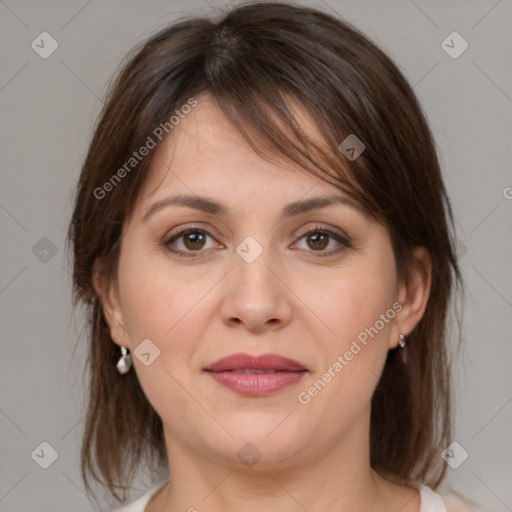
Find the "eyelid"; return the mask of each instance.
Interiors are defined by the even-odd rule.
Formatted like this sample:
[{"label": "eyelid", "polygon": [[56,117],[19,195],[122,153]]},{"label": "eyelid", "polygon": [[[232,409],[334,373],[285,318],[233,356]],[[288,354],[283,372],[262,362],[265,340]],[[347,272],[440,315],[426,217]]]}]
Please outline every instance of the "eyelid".
[{"label": "eyelid", "polygon": [[203,233],[206,237],[210,237],[214,241],[217,246],[219,244],[223,245],[222,243],[217,241],[217,236],[212,235],[209,230],[212,228],[207,229],[197,224],[192,223],[187,225],[181,226],[175,230],[172,230],[164,236],[162,243],[163,247],[170,252],[179,256],[198,257],[200,253],[205,252],[204,250],[194,251],[186,251],[171,249],[171,242],[175,242],[174,238],[177,240],[189,232],[197,231]]},{"label": "eyelid", "polygon": [[210,225],[205,227],[199,223],[187,223],[171,230],[164,236],[164,240],[169,240],[177,235],[181,235],[188,231],[199,231],[203,232],[216,240],[223,237]]},{"label": "eyelid", "polygon": [[339,246],[328,251],[306,251],[309,258],[312,254],[314,258],[326,258],[338,256],[343,250],[354,248],[350,237],[344,231],[338,232],[333,229],[324,227],[318,224],[301,229],[296,235],[297,240],[294,245],[298,243],[306,236],[312,233],[320,233],[327,234],[332,239],[336,241]]},{"label": "eyelid", "polygon": [[348,242],[351,238],[343,231],[338,228],[334,228],[323,226],[319,223],[317,223],[312,226],[310,224],[306,227],[302,228],[294,234],[297,238],[301,238],[305,235],[311,232],[319,231],[338,236],[347,240]]},{"label": "eyelid", "polygon": [[[339,232],[334,230],[335,228],[324,227],[317,223],[313,226],[310,225],[299,230],[294,236],[296,240],[294,244],[300,242],[307,234],[319,232],[326,234],[337,242],[341,247],[327,251],[306,251],[318,255],[315,257],[324,257],[333,256],[339,253],[342,249],[352,247],[351,240],[349,236],[343,231]],[[224,245],[217,241],[217,237],[212,235],[207,229],[195,224],[183,225],[175,231],[172,231],[164,237],[163,245],[167,250],[176,255],[194,258],[201,257],[200,254],[206,252],[206,250],[190,251],[175,250],[170,248],[171,243],[174,239],[178,239],[190,231],[197,231],[201,232],[206,236],[212,238],[216,244]]]}]

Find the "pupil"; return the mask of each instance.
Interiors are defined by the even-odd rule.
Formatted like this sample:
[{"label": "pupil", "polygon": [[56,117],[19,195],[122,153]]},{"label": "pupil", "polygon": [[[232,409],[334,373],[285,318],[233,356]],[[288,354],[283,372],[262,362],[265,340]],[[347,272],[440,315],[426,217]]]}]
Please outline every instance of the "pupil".
[{"label": "pupil", "polygon": [[[204,241],[204,234],[196,232],[192,232],[187,235],[185,239],[187,246],[191,245],[190,249],[196,249],[201,246]],[[314,235],[310,235],[309,239],[315,249],[322,249],[326,247],[328,235],[320,233]]]},{"label": "pupil", "polygon": [[201,246],[201,242],[204,242],[204,238],[203,234],[195,232],[192,232],[187,235],[185,239],[186,245],[190,245],[192,246],[187,248],[195,249]]},{"label": "pupil", "polygon": [[320,233],[316,233],[318,234],[312,235],[311,234],[310,241],[312,241],[315,246],[315,247],[312,248],[318,248],[322,249],[326,247],[327,243],[327,235]]}]

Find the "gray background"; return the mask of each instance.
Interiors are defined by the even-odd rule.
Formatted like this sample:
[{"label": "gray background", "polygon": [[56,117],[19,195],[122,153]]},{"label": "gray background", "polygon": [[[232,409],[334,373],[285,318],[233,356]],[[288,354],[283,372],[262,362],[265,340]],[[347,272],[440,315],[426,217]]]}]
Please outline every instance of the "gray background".
[{"label": "gray background", "polygon": [[[77,339],[81,326],[79,315],[71,315],[68,255],[64,252],[64,239],[71,208],[70,199],[109,78],[128,49],[160,27],[187,13],[198,14],[228,4],[198,0],[160,1],[0,1],[0,43],[1,178],[0,201],[1,244],[0,293],[1,348],[0,371],[0,511],[88,511],[98,506],[85,496],[78,465],[84,401],[82,374],[84,351]],[[457,219],[460,260],[468,290],[463,319],[464,343],[456,373],[457,441],[470,455],[458,469],[447,468],[453,486],[483,502],[490,511],[512,510],[512,428],[511,344],[512,296],[512,188],[512,101],[511,0],[453,1],[399,0],[386,2],[331,0],[322,3],[308,2],[339,13],[388,51],[414,86],[432,125]],[[60,46],[48,59],[42,59],[30,46],[42,31],[48,31]],[[455,30],[470,44],[464,53],[454,60],[442,49],[441,42]],[[37,465],[50,454],[31,457],[32,452],[45,440],[58,452],[58,459],[46,470]],[[136,484],[133,498],[152,483],[142,477]]]}]

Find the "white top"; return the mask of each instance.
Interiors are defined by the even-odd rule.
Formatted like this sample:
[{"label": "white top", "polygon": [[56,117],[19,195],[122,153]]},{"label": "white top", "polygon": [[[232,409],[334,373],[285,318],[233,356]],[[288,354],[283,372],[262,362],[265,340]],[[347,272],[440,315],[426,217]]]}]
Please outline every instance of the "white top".
[{"label": "white top", "polygon": [[[465,506],[463,502],[457,498],[452,496],[448,496],[444,498],[428,486],[420,485],[420,497],[421,501],[420,512],[469,512],[470,509]],[[161,488],[165,486],[167,481],[154,487],[134,502],[116,511],[117,512],[144,512],[145,508],[151,499]]]}]

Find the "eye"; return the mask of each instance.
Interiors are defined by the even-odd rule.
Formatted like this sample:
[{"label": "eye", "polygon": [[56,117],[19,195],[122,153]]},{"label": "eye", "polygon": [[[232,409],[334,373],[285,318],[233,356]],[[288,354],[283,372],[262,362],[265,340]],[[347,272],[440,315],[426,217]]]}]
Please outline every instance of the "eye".
[{"label": "eye", "polygon": [[[174,234],[173,234],[163,242],[165,249],[179,256],[195,258],[193,257],[199,257],[204,250],[215,248],[223,248],[222,244],[217,243],[213,237],[206,231],[198,227],[190,226]],[[319,253],[315,256],[321,257],[325,257],[334,255],[352,246],[345,236],[327,229],[318,226],[298,235],[299,239],[296,245],[303,241],[306,245],[305,249],[309,252]],[[330,247],[332,250],[325,250]]]},{"label": "eye", "polygon": [[[209,249],[217,246],[212,236],[206,231],[202,229],[194,227],[189,227],[174,234],[163,243],[166,249],[180,256],[191,257],[197,257],[198,255],[192,253],[196,252],[200,252],[204,249]],[[208,247],[207,240],[211,239],[212,242]]]},{"label": "eye", "polygon": [[[326,229],[318,227],[316,227],[303,234],[299,234],[300,237],[298,242],[304,241],[306,245],[306,249],[312,249],[308,252],[317,252],[319,257],[330,256],[341,252],[343,249],[351,247],[350,243],[347,238],[342,235]],[[326,251],[329,246],[334,246],[334,249]]]}]

